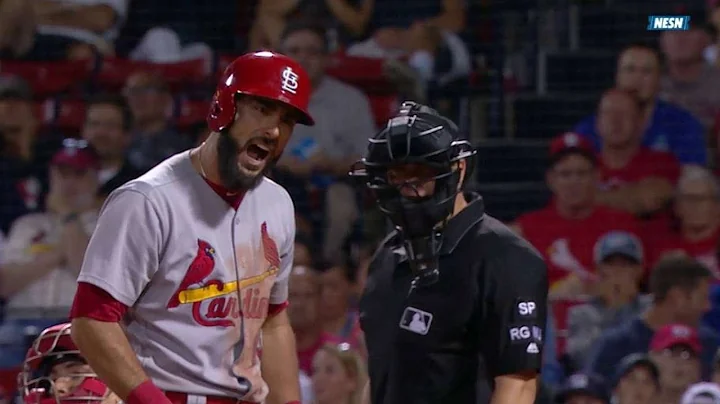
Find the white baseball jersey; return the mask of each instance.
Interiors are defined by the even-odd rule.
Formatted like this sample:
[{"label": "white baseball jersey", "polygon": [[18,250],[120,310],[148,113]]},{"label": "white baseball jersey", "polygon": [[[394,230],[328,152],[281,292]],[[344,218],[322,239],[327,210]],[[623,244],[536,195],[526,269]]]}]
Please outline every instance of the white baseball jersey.
[{"label": "white baseball jersey", "polygon": [[78,281],[93,284],[131,308],[127,328],[128,338],[150,378],[163,390],[193,394],[242,397],[242,388],[235,375],[243,376],[252,383],[252,390],[242,398],[262,403],[267,393],[267,386],[261,377],[258,353],[262,326],[267,317],[269,304],[283,304],[287,298],[287,282],[292,263],[295,232],[294,209],[290,197],[282,187],[266,178],[254,189],[247,192],[237,211],[218,195],[193,168],[188,151],[170,158],[139,178],[124,185],[111,194],[102,209],[98,224],[89,244]]},{"label": "white baseball jersey", "polygon": [[[12,296],[7,303],[11,315],[26,317],[57,315],[64,318],[72,304],[77,285],[76,281],[77,277],[76,272],[64,267],[60,267],[52,270],[23,290]],[[32,261],[36,255],[47,251],[59,242],[62,227],[61,218],[51,213],[33,213],[22,216],[15,221],[5,242],[3,257],[3,263],[26,263]],[[79,218],[81,224],[88,235],[92,233],[97,219],[97,211],[83,213]]]}]

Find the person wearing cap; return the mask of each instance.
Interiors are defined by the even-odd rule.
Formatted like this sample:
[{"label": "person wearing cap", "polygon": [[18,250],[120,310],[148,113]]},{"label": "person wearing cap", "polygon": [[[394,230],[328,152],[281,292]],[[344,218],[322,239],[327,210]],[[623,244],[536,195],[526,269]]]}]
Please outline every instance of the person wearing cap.
[{"label": "person wearing cap", "polygon": [[565,133],[553,139],[550,146],[550,165],[546,173],[546,182],[553,195],[551,202],[542,209],[524,214],[517,219],[512,227],[542,253],[548,265],[548,274],[551,286],[550,298],[575,298],[588,292],[588,286],[596,277],[594,271],[593,248],[602,235],[615,230],[639,234],[639,224],[630,214],[599,205],[597,199],[598,162],[590,143],[582,136],[572,133]]},{"label": "person wearing cap", "polygon": [[[17,264],[27,263],[45,254],[62,254],[56,266],[39,269],[31,273],[5,273],[2,279],[3,289],[8,296],[7,309],[11,311],[43,309],[43,315],[57,311],[59,317],[64,317],[71,306],[76,287],[76,281],[84,255],[84,251],[96,223],[99,206],[96,199],[97,186],[98,160],[83,140],[66,139],[64,147],[53,156],[50,169],[50,188],[47,200],[47,212],[24,215],[15,222],[9,234],[5,251],[5,262]],[[33,316],[31,312],[23,315]]]},{"label": "person wearing cap", "polygon": [[[626,47],[618,54],[615,81],[615,87],[636,93],[642,108],[642,118],[645,123],[643,130],[642,145],[653,150],[671,152],[683,165],[706,165],[708,157],[704,126],[686,110],[658,98],[662,68],[661,55],[655,47],[646,44],[636,43]],[[597,131],[597,115],[593,114],[576,125],[574,131],[588,138],[596,150],[600,151],[602,142]]]},{"label": "person wearing cap", "polygon": [[584,373],[581,372],[570,375],[567,379],[556,395],[556,404],[610,404],[610,398],[606,383],[600,376],[589,373]]},{"label": "person wearing cap", "polygon": [[701,323],[702,318],[709,308],[709,295],[711,274],[707,268],[693,259],[684,255],[672,255],[664,258],[651,270],[649,282],[649,291],[654,298],[647,309],[636,317],[618,326],[605,330],[594,346],[586,365],[586,369],[607,378],[613,375],[618,363],[627,355],[647,352],[656,331],[669,324],[683,324],[697,329],[703,350],[701,354],[704,375],[710,376],[713,357],[720,342],[717,333]]},{"label": "person wearing cap", "polygon": [[658,366],[660,377],[660,392],[656,402],[660,404],[675,404],[680,402],[684,392],[693,384],[701,381],[702,377],[701,363],[699,358],[702,353],[702,345],[696,330],[692,327],[681,324],[669,324],[657,330],[652,338],[649,349],[651,358]]},{"label": "person wearing cap", "polygon": [[0,189],[0,225],[0,231],[8,232],[12,221],[25,214],[43,209],[44,199],[47,189],[48,163],[54,152],[58,150],[63,139],[52,133],[40,133],[38,120],[33,110],[32,91],[26,82],[17,76],[0,75],[0,176],[3,180]]},{"label": "person wearing cap", "polygon": [[[711,129],[720,110],[720,70],[713,66],[709,66],[704,59],[704,48],[712,41],[706,30],[704,15],[692,15],[688,31],[665,31],[660,34],[660,48],[665,58],[666,66],[665,73],[660,82],[660,97],[667,101],[678,105],[686,109],[702,122],[706,130]],[[682,12],[676,12],[671,14],[688,14],[686,9]]]},{"label": "person wearing cap", "polygon": [[683,395],[679,403],[680,404],[716,404],[720,403],[720,386],[714,383],[701,382],[693,385],[688,388]]},{"label": "person wearing cap", "polygon": [[624,358],[618,366],[613,380],[614,384],[613,391],[613,404],[654,404],[659,392],[659,385],[660,381],[659,370],[656,364],[652,361],[648,355],[642,354],[633,354]]},{"label": "person wearing cap", "polygon": [[644,217],[658,212],[666,207],[673,194],[673,188],[680,174],[680,166],[676,158],[668,152],[652,150],[642,145],[642,128],[643,122],[641,102],[635,94],[621,89],[610,89],[603,94],[598,107],[597,131],[601,139],[601,149],[598,155],[600,162],[600,183],[601,190],[598,196],[599,203],[609,207],[626,211]]},{"label": "person wearing cap", "polygon": [[619,325],[635,317],[649,305],[649,299],[639,297],[639,284],[643,274],[644,255],[642,241],[631,233],[620,231],[611,231],[602,236],[594,247],[594,261],[597,280],[592,286],[593,298],[587,303],[571,307],[568,312],[568,334],[566,352],[573,363],[577,366],[583,366],[592,347],[604,329]]}]

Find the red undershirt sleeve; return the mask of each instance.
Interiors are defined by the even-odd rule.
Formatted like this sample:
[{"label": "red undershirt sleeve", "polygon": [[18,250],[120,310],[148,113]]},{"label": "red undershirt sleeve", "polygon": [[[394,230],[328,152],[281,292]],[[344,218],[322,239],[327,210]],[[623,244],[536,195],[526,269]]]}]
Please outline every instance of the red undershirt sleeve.
[{"label": "red undershirt sleeve", "polygon": [[114,298],[106,291],[94,285],[84,282],[79,282],[71,310],[70,319],[79,318],[88,318],[103,322],[120,322],[128,311],[128,307]]}]

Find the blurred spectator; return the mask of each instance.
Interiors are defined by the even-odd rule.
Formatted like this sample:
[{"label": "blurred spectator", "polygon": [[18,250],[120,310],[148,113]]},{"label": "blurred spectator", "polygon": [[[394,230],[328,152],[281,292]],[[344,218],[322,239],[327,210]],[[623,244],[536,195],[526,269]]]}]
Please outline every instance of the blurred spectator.
[{"label": "blurred spectator", "polygon": [[403,0],[375,1],[371,22],[371,38],[351,46],[347,50],[348,55],[388,59],[407,58],[407,62],[425,83],[442,86],[469,75],[472,67],[470,55],[466,46],[458,35],[466,27],[466,4],[461,0],[441,0],[427,1],[420,5],[414,2],[407,2]]},{"label": "blurred spectator", "polygon": [[580,373],[576,373],[569,377],[556,396],[556,402],[559,404],[610,404],[610,398],[605,381],[600,376],[596,375]]},{"label": "blurred spectator", "polygon": [[555,319],[552,310],[548,310],[548,319],[545,334],[543,337],[544,344],[543,357],[543,363],[541,373],[541,380],[544,385],[554,387],[564,380],[564,373],[563,368],[558,360],[557,345],[557,329]]},{"label": "blurred spectator", "polygon": [[671,153],[651,150],[641,145],[641,111],[636,97],[622,90],[613,89],[606,92],[601,99],[598,110],[597,129],[602,141],[600,156],[601,162],[601,189],[598,200],[601,204],[642,216],[657,212],[666,206],[672,196],[674,186],[680,173],[680,165]]},{"label": "blurred spectator", "polygon": [[13,220],[23,214],[42,209],[47,188],[48,170],[48,162],[60,145],[62,138],[41,132],[38,120],[33,110],[32,92],[26,81],[14,76],[0,76],[0,127],[1,145],[0,172],[3,186],[0,195],[0,230],[7,232]]},{"label": "blurred spectator", "polygon": [[260,0],[257,9],[256,18],[250,32],[250,49],[274,48],[279,44],[282,33],[286,26],[288,21],[311,21],[322,24],[333,38],[333,48],[339,44],[358,39],[365,34],[376,1],[372,0]]},{"label": "blurred spectator", "polygon": [[[33,274],[17,274],[13,277],[3,279],[4,287],[9,289],[9,298],[7,304],[8,309],[31,309],[62,310],[62,317],[71,306],[76,287],[76,279],[81,267],[85,249],[96,223],[99,206],[96,198],[98,187],[97,181],[99,162],[84,140],[67,139],[64,144],[64,148],[56,153],[51,162],[50,175],[50,188],[47,204],[47,212],[25,215],[15,222],[8,236],[5,262],[18,264],[31,262],[40,254],[58,249],[64,257],[58,268],[49,268],[45,271],[37,271]],[[47,315],[47,313],[28,313],[28,315]]]},{"label": "blurred spectator", "polygon": [[642,243],[631,233],[616,231],[604,234],[595,247],[595,270],[598,277],[593,287],[593,298],[589,303],[570,307],[568,314],[568,334],[566,352],[575,366],[581,366],[585,363],[590,350],[604,330],[624,323],[638,316],[649,304],[649,300],[640,298],[638,289],[643,273],[643,262],[644,256]]},{"label": "blurred spectator", "polygon": [[650,356],[657,365],[660,372],[660,391],[655,403],[662,404],[672,404],[679,403],[684,392],[692,385],[702,380],[701,365],[699,357],[702,353],[702,348],[700,340],[696,332],[693,328],[678,324],[671,324],[659,329],[652,338],[650,345]]},{"label": "blurred spectator", "polygon": [[176,131],[171,125],[170,118],[173,105],[172,95],[164,79],[158,75],[142,72],[133,75],[128,78],[123,92],[132,113],[132,140],[128,152],[128,162],[142,171],[146,171],[153,167],[167,158],[191,147],[192,143],[189,137]]},{"label": "blurred spectator", "polygon": [[[642,117],[641,115],[642,146],[655,150],[673,153],[681,163],[705,165],[707,161],[706,143],[703,125],[686,110],[658,99],[661,65],[661,58],[656,49],[648,46],[636,44],[626,47],[618,56],[615,84],[617,88],[632,92],[637,96],[640,102]],[[602,142],[597,130],[596,115],[592,115],[580,122],[575,128],[575,132],[585,135],[591,140],[596,150],[600,150]]]},{"label": "blurred spectator", "polygon": [[711,404],[720,403],[720,386],[714,383],[701,382],[693,385],[688,388],[683,395],[679,403],[682,404]]},{"label": "blurred spectator", "polygon": [[514,229],[520,233],[544,255],[548,264],[551,298],[576,297],[587,293],[586,287],[596,277],[594,270],[593,249],[597,242],[604,234],[614,230],[622,230],[638,235],[639,229],[636,220],[629,214],[596,204],[597,184],[599,173],[596,157],[588,141],[577,134],[569,133],[557,137],[551,142],[550,151],[551,162],[546,174],[546,182],[553,194],[553,198],[547,207],[520,216],[514,224]]},{"label": "blurred spectator", "polygon": [[113,44],[128,12],[128,0],[39,0],[35,1],[17,0],[3,0],[3,2],[22,3],[14,7],[21,7],[14,16],[22,15],[24,19],[13,22],[21,32],[36,32],[31,39],[25,34],[15,40],[32,41],[32,46],[24,45],[14,48],[14,54],[28,60],[38,60],[87,59],[92,57],[97,53],[107,56],[115,54]]},{"label": "blurred spectator", "polygon": [[360,347],[361,335],[358,312],[350,305],[354,294],[355,283],[357,274],[356,269],[349,265],[335,265],[322,272],[320,278],[322,287],[320,315],[325,331],[350,344],[356,348]]},{"label": "blurred spectator", "polygon": [[306,237],[300,234],[298,234],[295,241],[294,256],[293,264],[297,266],[314,267],[313,253],[313,249],[311,241]]},{"label": "blurred spectator", "polygon": [[315,404],[338,404],[342,403],[355,404],[361,404],[362,393],[367,380],[367,375],[362,358],[359,353],[355,352],[346,342],[338,345],[326,344],[319,349],[313,358],[312,371],[312,378]]},{"label": "blurred spectator", "polygon": [[133,60],[140,60],[155,63],[175,63],[188,60],[203,59],[209,64],[214,56],[214,52],[206,43],[200,42],[196,42],[184,43],[178,33],[174,30],[166,26],[159,26],[150,29],[144,33],[136,47],[129,53],[129,58]]},{"label": "blurred spectator", "polygon": [[322,28],[314,25],[290,25],[282,35],[281,50],[298,61],[308,72],[313,86],[313,90],[308,108],[315,120],[315,127],[296,127],[278,166],[277,181],[286,186],[293,197],[293,189],[306,188],[309,180],[317,187],[325,189],[325,216],[326,224],[322,255],[328,261],[339,262],[341,258],[342,248],[359,216],[359,209],[354,188],[345,181],[350,165],[361,157],[365,150],[367,141],[375,132],[374,122],[368,98],[360,91],[325,74],[328,55],[328,43]]},{"label": "blurred spectator", "polygon": [[588,361],[587,368],[598,374],[608,377],[613,374],[618,363],[627,355],[647,352],[655,332],[670,324],[683,324],[689,327],[698,327],[699,336],[703,349],[701,356],[705,374],[709,375],[714,355],[719,343],[717,334],[712,330],[700,324],[701,317],[709,308],[708,295],[711,275],[705,267],[694,260],[685,256],[667,256],[651,271],[649,287],[654,299],[647,311],[634,319],[614,328],[605,331],[598,341]]},{"label": "blurred spectator", "polygon": [[35,35],[35,30],[33,9],[30,2],[25,0],[4,0],[0,2],[0,58],[12,58],[19,57],[28,53],[33,46]]},{"label": "blurred spectator", "polygon": [[655,404],[659,392],[660,384],[660,376],[658,367],[646,354],[632,354],[622,359],[617,369],[614,380],[613,399],[613,404]]},{"label": "blurred spectator", "polygon": [[132,116],[129,108],[123,98],[110,95],[99,95],[88,102],[85,121],[82,131],[83,138],[89,142],[99,156],[100,162],[99,182],[100,186],[99,192],[101,196],[106,196],[115,189],[140,175],[141,171],[127,160],[127,151],[132,139],[130,133],[132,125]]},{"label": "blurred spectator", "polygon": [[[661,79],[661,97],[688,110],[702,123],[707,131],[711,128],[717,114],[720,110],[720,70],[705,63],[703,53],[710,40],[703,24],[690,24],[690,29],[686,31],[662,31],[660,39],[661,48],[666,60],[667,74]],[[703,21],[702,16],[690,16],[693,21]]]},{"label": "blurred spectator", "polygon": [[315,270],[301,266],[295,266],[290,276],[289,287],[289,301],[293,302],[288,308],[288,315],[296,337],[296,345],[300,370],[307,375],[312,376],[312,361],[317,351],[326,343],[337,343],[341,342],[330,334],[323,331],[319,315],[321,300],[321,286],[319,275]]},{"label": "blurred spectator", "polygon": [[651,251],[651,263],[655,263],[665,254],[676,251],[683,251],[705,265],[713,274],[716,279],[720,279],[720,272],[716,252],[720,238],[720,185],[715,177],[711,172],[704,168],[694,166],[686,167],[678,182],[675,195],[674,210],[677,220],[674,224],[667,223],[660,229],[653,228],[648,233],[647,239],[653,247]]}]

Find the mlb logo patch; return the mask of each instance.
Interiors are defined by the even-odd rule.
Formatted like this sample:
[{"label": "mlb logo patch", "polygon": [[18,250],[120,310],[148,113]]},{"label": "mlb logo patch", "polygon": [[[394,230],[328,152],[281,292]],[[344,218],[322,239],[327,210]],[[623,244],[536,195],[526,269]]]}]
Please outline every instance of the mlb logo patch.
[{"label": "mlb logo patch", "polygon": [[690,16],[679,16],[649,16],[649,21],[647,29],[649,31],[683,30],[689,30]]},{"label": "mlb logo patch", "polygon": [[421,335],[426,335],[429,331],[433,318],[433,314],[411,307],[407,307],[403,313],[399,326],[403,329]]}]

